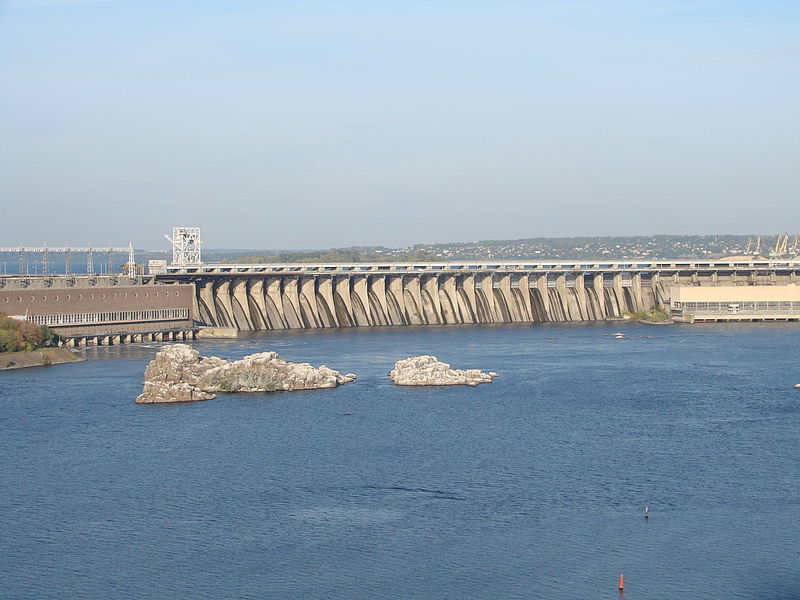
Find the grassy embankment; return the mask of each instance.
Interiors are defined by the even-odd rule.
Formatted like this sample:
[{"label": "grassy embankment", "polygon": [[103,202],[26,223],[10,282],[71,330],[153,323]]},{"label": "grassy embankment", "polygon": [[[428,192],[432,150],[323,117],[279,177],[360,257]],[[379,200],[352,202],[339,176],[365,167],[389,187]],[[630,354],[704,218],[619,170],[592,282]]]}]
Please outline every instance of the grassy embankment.
[{"label": "grassy embankment", "polygon": [[648,311],[640,311],[632,313],[625,313],[630,319],[637,320],[641,322],[662,324],[671,323],[672,319],[669,313],[665,307],[659,305]]}]

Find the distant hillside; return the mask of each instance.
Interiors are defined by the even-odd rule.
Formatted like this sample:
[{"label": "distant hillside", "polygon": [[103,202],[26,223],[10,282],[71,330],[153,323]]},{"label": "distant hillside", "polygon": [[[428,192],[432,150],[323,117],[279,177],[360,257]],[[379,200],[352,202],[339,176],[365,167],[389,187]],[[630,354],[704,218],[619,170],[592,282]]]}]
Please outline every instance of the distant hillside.
[{"label": "distant hillside", "polygon": [[[301,251],[244,250],[236,251],[217,251],[204,253],[204,260],[237,263],[284,262],[371,262],[404,261],[469,260],[541,258],[581,259],[600,258],[661,258],[668,259],[711,258],[734,255],[755,254],[756,236],[734,235],[656,235],[652,236],[619,236],[545,237],[510,240],[491,240],[437,244],[420,244],[404,248],[368,247],[354,247]],[[767,255],[776,242],[778,236],[768,237],[761,238],[761,255]],[[796,241],[794,248],[790,245],[787,252],[797,252]]]}]

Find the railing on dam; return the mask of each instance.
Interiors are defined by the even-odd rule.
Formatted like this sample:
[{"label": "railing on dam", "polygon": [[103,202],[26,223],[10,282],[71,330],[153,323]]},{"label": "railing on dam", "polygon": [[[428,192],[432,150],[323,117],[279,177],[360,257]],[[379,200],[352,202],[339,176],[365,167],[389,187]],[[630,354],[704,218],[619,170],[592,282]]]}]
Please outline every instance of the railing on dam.
[{"label": "railing on dam", "polygon": [[800,270],[800,260],[743,261],[683,260],[668,261],[616,260],[539,260],[533,261],[527,260],[505,261],[457,262],[363,263],[231,264],[204,264],[196,266],[171,265],[167,267],[167,274],[256,274],[283,273],[304,274],[401,273],[421,273],[508,272],[589,272],[604,271],[608,272],[683,271],[705,271]]}]

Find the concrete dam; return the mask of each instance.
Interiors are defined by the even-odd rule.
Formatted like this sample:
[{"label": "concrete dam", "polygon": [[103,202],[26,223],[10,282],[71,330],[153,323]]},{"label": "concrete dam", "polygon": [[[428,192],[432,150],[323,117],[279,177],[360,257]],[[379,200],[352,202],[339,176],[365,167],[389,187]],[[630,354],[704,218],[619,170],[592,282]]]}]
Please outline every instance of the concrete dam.
[{"label": "concrete dam", "polygon": [[673,322],[800,321],[800,287],[797,283],[800,260],[784,261],[702,262],[638,262],[440,263],[436,264],[394,263],[243,265],[198,263],[162,265],[158,272],[144,276],[50,275],[0,276],[0,312],[52,328],[71,345],[109,344],[194,338],[205,327],[219,327],[245,331],[384,326],[513,323],[583,322],[599,321],[661,306],[668,309]]},{"label": "concrete dam", "polygon": [[598,276],[587,286],[583,278],[568,279],[562,275],[551,283],[546,276],[536,277],[532,283],[528,275],[494,274],[466,275],[427,274],[423,275],[358,275],[339,277],[309,276],[269,276],[207,280],[198,285],[197,301],[200,318],[208,325],[248,330],[295,329],[373,326],[592,321],[654,307],[665,298],[662,286],[658,283],[642,286],[640,281],[626,286],[618,276],[609,287]]},{"label": "concrete dam", "polygon": [[209,326],[251,330],[273,330],[381,326],[598,321],[669,304],[671,286],[716,286],[795,285],[797,264],[765,265],[722,263],[635,263],[583,264],[576,263],[492,265],[483,264],[408,264],[302,265],[205,265],[195,268],[174,268],[158,280],[195,284],[195,310],[198,320]]}]

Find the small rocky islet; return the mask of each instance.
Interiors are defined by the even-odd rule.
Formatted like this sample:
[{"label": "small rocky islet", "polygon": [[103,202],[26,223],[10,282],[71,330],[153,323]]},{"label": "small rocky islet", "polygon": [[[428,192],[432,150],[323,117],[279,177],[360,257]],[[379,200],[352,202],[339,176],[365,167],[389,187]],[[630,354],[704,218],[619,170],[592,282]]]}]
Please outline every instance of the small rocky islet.
[{"label": "small rocky islet", "polygon": [[499,374],[492,372],[483,372],[478,369],[459,370],[451,368],[449,364],[439,361],[435,356],[423,355],[397,361],[394,368],[389,374],[390,379],[397,385],[404,386],[432,386],[463,385],[474,386],[484,383],[490,383]]},{"label": "small rocky islet", "polygon": [[215,397],[215,392],[254,392],[287,391],[333,388],[356,379],[354,374],[342,374],[326,366],[314,367],[307,363],[294,363],[286,361],[275,352],[266,352],[249,355],[238,361],[229,361],[216,357],[200,357],[198,351],[185,344],[172,344],[160,350],[146,368],[143,393],[135,399],[137,403],[162,403],[207,400]]},{"label": "small rocky islet", "polygon": [[[216,357],[201,357],[198,351],[185,344],[171,344],[160,350],[146,368],[143,392],[135,400],[141,404],[203,401],[215,398],[217,392],[268,392],[334,388],[357,379],[354,373],[343,374],[326,366],[314,367],[308,363],[294,363],[286,361],[275,352],[265,352],[250,355],[236,361],[229,361]],[[493,372],[484,373],[477,369],[458,370],[430,355],[422,355],[397,361],[389,376],[393,383],[400,386],[429,386],[462,385],[474,386],[484,383],[490,383],[497,374]]]}]

